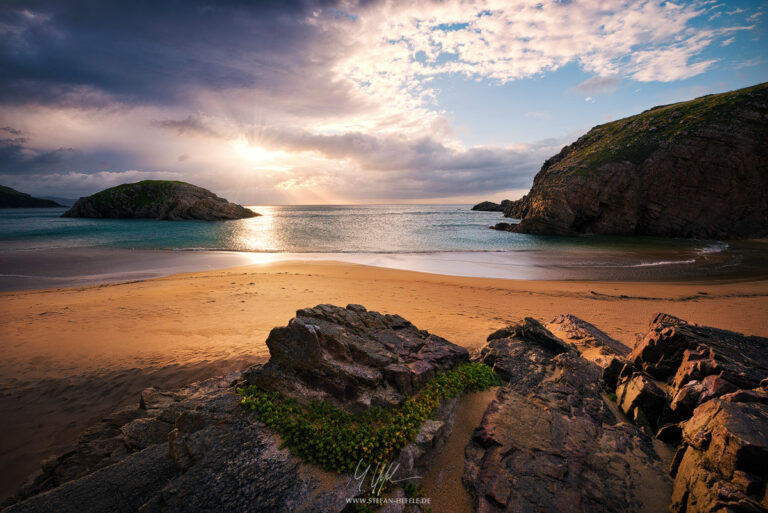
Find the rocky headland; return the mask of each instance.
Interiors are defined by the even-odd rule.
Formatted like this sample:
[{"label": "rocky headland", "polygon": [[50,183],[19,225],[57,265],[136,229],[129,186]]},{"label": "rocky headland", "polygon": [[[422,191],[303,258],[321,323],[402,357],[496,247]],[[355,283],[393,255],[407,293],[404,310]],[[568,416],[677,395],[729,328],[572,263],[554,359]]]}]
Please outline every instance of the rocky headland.
[{"label": "rocky headland", "polygon": [[254,217],[260,215],[242,206],[231,203],[210,191],[188,183],[176,181],[145,180],[140,182],[121,185],[107,189],[88,197],[81,198],[61,217],[112,218],[144,218],[162,220],[204,220],[208,221],[229,220]]},{"label": "rocky headland", "polygon": [[0,208],[42,208],[63,207],[58,202],[46,199],[36,198],[30,195],[5,186],[0,186]]},{"label": "rocky headland", "polygon": [[768,119],[768,84],[760,84],[746,89],[706,96],[685,102],[655,107],[637,115],[595,127],[544,163],[527,195],[507,205],[503,215],[521,220],[520,224],[500,225],[497,229],[523,233],[564,235],[589,234],[638,235],[714,239],[760,238],[768,234]]},{"label": "rocky headland", "polygon": [[[380,496],[403,500],[424,495],[407,477],[426,475],[452,430],[460,393],[496,386],[495,396],[466,446],[462,483],[478,512],[750,512],[767,511],[768,340],[701,326],[659,313],[632,351],[596,327],[572,315],[560,315],[545,325],[530,317],[492,333],[484,346],[472,352],[418,328],[402,317],[371,312],[358,305],[320,305],[298,311],[287,326],[274,328],[266,341],[272,358],[265,364],[174,390],[146,389],[133,407],[117,411],[84,433],[75,449],[43,462],[41,471],[5,504],[4,512],[188,511],[329,512],[356,511],[349,498],[373,498],[370,480],[355,478],[359,463],[395,462],[395,474]],[[378,511],[418,511],[420,506],[394,502]]]}]

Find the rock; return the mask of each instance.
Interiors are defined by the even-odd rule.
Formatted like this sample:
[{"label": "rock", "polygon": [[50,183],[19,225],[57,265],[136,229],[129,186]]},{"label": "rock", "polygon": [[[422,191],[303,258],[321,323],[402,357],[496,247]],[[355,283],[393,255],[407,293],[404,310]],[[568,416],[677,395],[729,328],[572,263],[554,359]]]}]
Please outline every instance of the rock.
[{"label": "rock", "polygon": [[768,147],[764,143],[768,117],[768,83],[658,108],[637,115],[595,127],[542,165],[528,194],[505,208],[505,216],[521,219],[511,230],[522,233],[565,235],[582,233],[700,238],[705,239],[758,238],[768,234]]},{"label": "rock", "polygon": [[275,390],[306,403],[312,399],[328,401],[348,411],[359,412],[374,406],[390,407],[398,404],[418,390],[438,372],[447,370],[469,359],[467,350],[444,339],[417,328],[400,316],[370,312],[358,305],[349,305],[346,309],[330,305],[320,305],[314,308],[299,310],[287,326],[273,329],[266,341],[271,357],[268,363],[253,373],[246,372],[248,381],[266,390]]},{"label": "rock", "polygon": [[210,191],[184,182],[147,180],[136,183],[125,184],[110,188],[88,197],[81,198],[61,217],[114,218],[146,218],[162,220],[185,220],[189,219],[213,221],[248,218],[258,216],[255,212],[219,197]]},{"label": "rock", "polygon": [[634,426],[617,421],[602,398],[601,371],[599,366],[579,356],[575,350],[563,342],[553,352],[540,343],[541,330],[506,330],[515,334],[502,338],[493,338],[476,356],[488,358],[491,354],[496,363],[514,360],[502,366],[517,373],[526,373],[527,377],[507,375],[512,384],[499,389],[467,447],[463,481],[472,496],[477,513],[502,512],[595,512],[662,511],[668,503],[671,484],[664,465],[654,450],[650,439]]},{"label": "rock", "polygon": [[574,345],[582,357],[604,368],[608,367],[613,359],[618,358],[622,359],[629,354],[630,349],[589,323],[573,315],[568,314],[555,317],[546,327],[555,336]]},{"label": "rock", "polygon": [[535,319],[529,317],[520,322],[494,332],[488,338],[488,343],[473,354],[472,359],[487,364],[493,368],[503,382],[516,389],[520,388],[526,390],[543,379],[544,375],[551,371],[552,357],[557,354],[575,351],[574,347],[557,338]]},{"label": "rock", "polygon": [[[237,373],[196,383],[170,392],[151,387],[142,392],[138,407],[118,412],[84,435],[82,444],[68,454],[45,462],[42,479],[14,500],[7,512],[52,511],[91,513],[106,511],[172,512],[227,511],[263,513],[348,511],[348,499],[361,496],[370,484],[360,487],[354,476],[329,473],[292,455],[279,436],[243,407],[234,387],[252,381],[266,384],[268,375],[284,381],[271,383],[271,389],[287,393],[307,393],[300,398],[326,397],[350,412],[367,405],[401,400],[418,391],[427,379],[468,359],[466,350],[419,329],[398,315],[381,315],[356,304],[343,308],[322,304],[316,308],[300,310],[287,327],[274,329],[267,344],[273,356],[267,364],[252,367],[245,374]],[[423,423],[414,440],[397,452],[394,462],[400,466],[391,478],[406,480],[425,475],[439,454],[452,428],[459,398],[442,401],[432,418]],[[329,390],[345,389],[345,394],[330,395],[323,386],[325,378],[334,384]],[[279,388],[294,379],[293,388]],[[414,511],[401,506],[390,511]],[[308,392],[310,384],[319,388],[314,392]]]},{"label": "rock", "polygon": [[496,224],[490,227],[493,229],[499,231],[510,231],[513,225],[509,223],[501,222]]},{"label": "rock", "polygon": [[478,204],[473,206],[471,210],[476,211],[484,211],[503,212],[504,210],[511,202],[510,200],[504,200],[499,204],[488,201],[484,201]]},{"label": "rock", "polygon": [[663,390],[647,377],[640,373],[636,373],[630,378],[620,383],[616,388],[617,403],[622,411],[650,434],[653,435],[664,417],[667,403],[667,397]]},{"label": "rock", "polygon": [[[666,314],[658,314],[652,321],[649,332],[636,345],[617,379],[617,394],[622,410],[635,412],[634,417],[640,423],[658,426],[657,437],[663,441],[682,442],[671,465],[671,472],[675,479],[670,511],[674,513],[755,512],[768,510],[768,500],[766,496],[768,449],[768,392],[762,386],[768,376],[768,339],[741,335],[737,333],[696,325]],[[664,398],[671,399],[669,412],[663,405]],[[655,378],[662,386],[650,386]],[[638,418],[637,410],[644,413]]]},{"label": "rock", "polygon": [[649,332],[639,341],[627,359],[636,368],[659,380],[668,382],[675,410],[686,416],[701,402],[734,391],[739,388],[750,389],[759,387],[762,380],[768,376],[768,338],[747,336],[724,330],[696,325],[665,314],[657,314],[651,324]]},{"label": "rock", "polygon": [[670,511],[674,513],[745,512],[764,512],[768,507],[766,488],[768,477],[768,404],[757,402],[738,403],[719,398],[707,402],[697,408],[683,430],[682,458],[674,471],[675,479]]},{"label": "rock", "polygon": [[64,206],[52,200],[36,198],[28,194],[20,192],[9,187],[1,186],[0,184],[0,208],[42,208],[61,207]]}]

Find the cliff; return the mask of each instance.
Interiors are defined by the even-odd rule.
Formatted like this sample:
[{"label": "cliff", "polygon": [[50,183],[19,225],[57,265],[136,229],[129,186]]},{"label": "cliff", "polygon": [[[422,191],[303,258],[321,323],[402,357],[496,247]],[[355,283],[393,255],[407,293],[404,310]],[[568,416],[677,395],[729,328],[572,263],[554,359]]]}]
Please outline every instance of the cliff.
[{"label": "cliff", "polygon": [[768,234],[768,121],[768,83],[744,89],[702,97],[691,101],[652,108],[640,114],[596,127],[544,163],[527,195],[506,207],[504,216],[522,219],[519,225],[511,225],[510,230],[524,233],[568,235],[582,233],[724,239],[761,237]]},{"label": "cliff", "polygon": [[9,187],[0,186],[0,208],[36,208],[63,207],[54,201],[32,197],[31,195],[17,191]]},{"label": "cliff", "polygon": [[183,182],[145,180],[137,183],[125,184],[110,188],[85,198],[81,198],[61,217],[116,218],[149,218],[161,220],[187,220],[191,219],[212,221],[237,219],[253,217],[260,215],[239,205],[230,202],[205,189]]}]

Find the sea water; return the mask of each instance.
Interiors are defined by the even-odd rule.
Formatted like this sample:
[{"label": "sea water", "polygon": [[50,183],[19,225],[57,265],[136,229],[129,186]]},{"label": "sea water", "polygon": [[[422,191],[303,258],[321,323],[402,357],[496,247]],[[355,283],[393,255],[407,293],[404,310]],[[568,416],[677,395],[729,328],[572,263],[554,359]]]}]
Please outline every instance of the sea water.
[{"label": "sea water", "polygon": [[[475,276],[542,279],[662,279],[743,275],[765,272],[765,245],[737,244],[713,241],[632,237],[553,237],[511,233],[489,229],[496,222],[510,221],[497,212],[475,212],[467,205],[257,206],[249,207],[262,215],[254,218],[223,222],[61,218],[64,209],[0,209],[0,251],[9,254],[55,253],[87,248],[211,252],[236,252],[253,256],[315,259],[320,258],[439,273]],[[0,258],[0,265],[10,266],[10,260]],[[0,274],[11,274],[8,269],[0,269]]]}]

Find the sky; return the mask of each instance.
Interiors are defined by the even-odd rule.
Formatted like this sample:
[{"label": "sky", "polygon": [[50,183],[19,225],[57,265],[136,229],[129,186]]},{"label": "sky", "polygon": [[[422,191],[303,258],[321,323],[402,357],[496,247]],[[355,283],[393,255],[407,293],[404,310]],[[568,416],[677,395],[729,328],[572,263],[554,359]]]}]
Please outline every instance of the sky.
[{"label": "sky", "polygon": [[0,183],[37,196],[81,197],[118,184],[148,179],[178,179],[205,187],[230,200],[249,205],[414,202],[465,203],[521,197],[544,161],[594,126],[637,113],[651,107],[768,81],[767,1],[540,0],[470,1],[209,1],[3,0],[0,4]]}]

